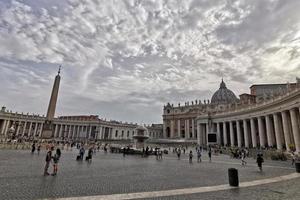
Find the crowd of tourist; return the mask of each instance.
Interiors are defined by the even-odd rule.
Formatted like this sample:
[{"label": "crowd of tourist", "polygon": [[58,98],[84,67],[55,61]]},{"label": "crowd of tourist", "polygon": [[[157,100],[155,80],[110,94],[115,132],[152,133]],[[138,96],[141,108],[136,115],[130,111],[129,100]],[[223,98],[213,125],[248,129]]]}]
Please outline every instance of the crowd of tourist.
[{"label": "crowd of tourist", "polygon": [[[157,160],[162,160],[164,154],[173,153],[179,161],[182,155],[187,154],[188,160],[191,165],[195,155],[197,164],[203,161],[203,154],[207,154],[208,162],[212,162],[212,156],[217,156],[224,153],[228,154],[232,159],[238,159],[241,161],[241,165],[243,166],[247,165],[247,158],[250,157],[250,153],[247,148],[225,147],[221,147],[216,145],[208,146],[201,146],[195,145],[191,146],[183,145],[176,145],[172,146],[154,146],[156,147],[146,146],[140,150],[142,157],[147,157],[150,155],[155,155]],[[44,175],[46,176],[50,175],[49,169],[52,164],[53,168],[51,175],[53,176],[57,175],[58,171],[58,165],[60,161],[61,155],[61,149],[63,150],[70,151],[77,150],[78,154],[75,159],[80,162],[84,160],[91,164],[93,156],[98,151],[101,149],[105,153],[107,153],[109,149],[113,152],[112,147],[114,145],[107,144],[95,143],[89,144],[78,142],[55,142],[35,142],[31,143],[31,153],[33,154],[37,153],[39,155],[42,149],[45,149],[47,153],[46,154],[44,171]],[[260,171],[262,171],[262,165],[264,161],[263,150],[257,151],[255,156],[257,165]],[[124,157],[128,154],[132,154],[132,146],[128,145],[121,148]],[[291,152],[291,161],[293,166],[297,159],[297,155],[293,152]],[[251,156],[253,156],[253,151]]]}]

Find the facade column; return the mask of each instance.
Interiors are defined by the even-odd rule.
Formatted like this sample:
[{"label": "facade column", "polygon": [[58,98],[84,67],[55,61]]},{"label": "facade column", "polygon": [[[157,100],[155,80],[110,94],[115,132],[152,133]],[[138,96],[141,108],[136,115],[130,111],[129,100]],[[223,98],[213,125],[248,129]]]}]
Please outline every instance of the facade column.
[{"label": "facade column", "polygon": [[16,133],[16,135],[19,135],[21,126],[21,123],[23,122],[19,121],[18,126]]},{"label": "facade column", "polygon": [[195,135],[195,123],[194,125],[195,121],[196,120],[192,119],[192,138],[195,139],[196,138]]},{"label": "facade column", "polygon": [[76,125],[73,125],[72,136],[73,139],[77,138],[76,137]]},{"label": "facade column", "polygon": [[270,147],[274,146],[273,140],[272,136],[273,138],[272,129],[272,125],[271,120],[269,115],[266,115],[265,117],[266,121],[266,125],[267,139],[268,146]]},{"label": "facade column", "polygon": [[89,129],[89,133],[88,137],[90,140],[92,131],[92,126],[90,125]]},{"label": "facade column", "polygon": [[180,138],[180,132],[181,128],[180,124],[180,120],[181,119],[177,120],[177,137]]},{"label": "facade column", "polygon": [[190,138],[190,131],[189,118],[187,121],[187,138]]},{"label": "facade column", "polygon": [[286,150],[289,151],[290,151],[290,147],[289,146],[291,143],[290,132],[289,128],[288,123],[287,113],[284,111],[282,112],[281,113],[282,117],[282,121],[284,136],[286,146]]},{"label": "facade column", "polygon": [[252,140],[252,146],[253,148],[257,148],[257,141],[256,128],[254,118],[251,118],[250,121],[251,136]]},{"label": "facade column", "polygon": [[32,122],[30,122],[29,133],[28,131],[28,136],[31,136],[32,124]]},{"label": "facade column", "polygon": [[22,137],[24,137],[26,129],[27,124],[27,120],[26,122],[25,120],[22,132]]},{"label": "facade column", "polygon": [[234,136],[233,123],[234,122],[230,121],[230,142],[232,147],[234,147]]},{"label": "facade column", "polygon": [[202,133],[201,124],[199,123],[197,123],[197,139],[198,145],[201,145],[202,143],[202,139],[201,136],[202,138]]},{"label": "facade column", "polygon": [[1,135],[4,135],[5,127],[6,129],[7,120],[4,120],[3,124],[1,128]]},{"label": "facade column", "polygon": [[208,140],[209,128],[209,124],[207,123],[205,123],[206,131],[206,135],[205,133],[206,139],[206,145],[210,144],[209,143]]},{"label": "facade column", "polygon": [[[163,138],[167,138],[166,135],[166,128],[167,128],[166,124],[166,120],[164,120],[163,123]],[[104,134],[105,136],[105,132],[104,130]],[[104,140],[104,135],[103,138]]]},{"label": "facade column", "polygon": [[228,145],[227,134],[226,122],[223,122],[223,136],[224,146],[227,146]]},{"label": "facade column", "polygon": [[55,124],[54,138],[57,138],[58,126],[58,124]]},{"label": "facade column", "polygon": [[41,123],[39,131],[39,137],[41,137],[43,129],[43,127],[44,123]]},{"label": "facade column", "polygon": [[13,122],[9,120],[8,119],[4,133],[5,137],[7,136],[10,124]]},{"label": "facade column", "polygon": [[37,133],[38,124],[39,123],[35,122],[34,134],[34,138],[35,137]]},{"label": "facade column", "polygon": [[64,125],[60,124],[59,134],[59,138],[63,137],[62,136],[63,126]]},{"label": "facade column", "polygon": [[173,120],[170,121],[170,127],[171,125],[170,130],[170,138],[173,138],[174,136],[175,123],[174,125],[175,121]]},{"label": "facade column", "polygon": [[103,139],[102,132],[102,126],[98,126],[99,137],[98,135],[99,139]]},{"label": "facade column", "polygon": [[260,147],[265,147],[266,142],[265,141],[265,132],[264,130],[262,117],[258,117],[258,125],[259,133]]},{"label": "facade column", "polygon": [[282,131],[280,129],[279,123],[280,123],[278,115],[275,112],[273,115],[274,123],[275,133],[276,141],[276,145],[278,150],[282,150],[283,148],[282,143],[283,145],[282,138]]},{"label": "facade column", "polygon": [[80,130],[80,126],[78,125],[77,124],[76,137],[76,138],[80,138],[81,136]]},{"label": "facade column", "polygon": [[241,130],[240,123],[237,119],[236,124],[237,133],[238,147],[241,148],[242,146],[242,139]]},{"label": "facade column", "polygon": [[68,128],[68,138],[71,138],[71,135],[72,125],[69,125]]},{"label": "facade column", "polygon": [[290,112],[291,117],[292,129],[293,134],[295,143],[296,152],[299,153],[300,151],[300,135],[298,123],[297,117],[295,109],[291,109]]},{"label": "facade column", "polygon": [[220,146],[221,144],[221,133],[220,124],[221,123],[217,122],[217,142]]},{"label": "facade column", "polygon": [[244,119],[243,122],[244,138],[244,143],[246,148],[249,148],[249,143],[250,145],[249,138],[248,125],[246,119]]},{"label": "facade column", "polygon": [[21,124],[23,122],[19,121],[18,126],[16,131],[16,135],[19,135]]}]

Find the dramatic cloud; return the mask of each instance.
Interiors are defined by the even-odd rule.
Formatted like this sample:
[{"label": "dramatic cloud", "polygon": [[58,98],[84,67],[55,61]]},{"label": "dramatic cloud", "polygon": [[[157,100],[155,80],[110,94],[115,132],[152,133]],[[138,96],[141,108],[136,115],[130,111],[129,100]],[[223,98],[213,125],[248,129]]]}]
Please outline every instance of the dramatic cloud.
[{"label": "dramatic cloud", "polygon": [[295,76],[300,76],[300,1],[290,0],[229,0],[225,1],[211,0],[53,0],[2,0],[0,4],[0,76],[1,92],[0,103],[11,109],[19,111],[45,113],[54,77],[59,64],[63,65],[61,88],[57,111],[57,115],[78,114],[98,114],[104,118],[145,123],[161,122],[162,106],[168,102],[175,103],[209,98],[218,87],[222,76],[228,85],[237,95],[242,92],[247,92],[250,85],[256,83],[291,82],[295,80]]}]

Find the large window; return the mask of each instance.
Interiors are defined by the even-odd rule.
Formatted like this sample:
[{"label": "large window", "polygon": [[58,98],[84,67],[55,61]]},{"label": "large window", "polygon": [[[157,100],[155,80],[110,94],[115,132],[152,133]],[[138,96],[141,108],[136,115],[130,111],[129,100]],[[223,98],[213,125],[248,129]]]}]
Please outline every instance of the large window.
[{"label": "large window", "polygon": [[118,130],[116,130],[115,132],[115,136],[117,139],[118,135]]}]

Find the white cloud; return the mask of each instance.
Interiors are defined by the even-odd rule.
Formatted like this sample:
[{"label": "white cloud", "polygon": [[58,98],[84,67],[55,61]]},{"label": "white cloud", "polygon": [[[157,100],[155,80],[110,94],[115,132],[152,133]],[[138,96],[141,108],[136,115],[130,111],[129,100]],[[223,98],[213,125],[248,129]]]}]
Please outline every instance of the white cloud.
[{"label": "white cloud", "polygon": [[[59,113],[90,112],[102,114],[103,109],[108,118],[117,117],[121,107],[112,106],[112,102],[120,102],[124,109],[120,118],[124,120],[126,111],[131,112],[147,111],[152,113],[145,116],[144,121],[159,122],[161,113],[157,109],[167,101],[186,101],[195,97],[191,93],[197,94],[199,99],[207,99],[218,86],[222,75],[236,93],[247,92],[249,84],[260,82],[281,82],[292,81],[295,75],[299,75],[299,36],[300,20],[298,12],[300,5],[299,1],[261,0],[248,1],[244,0],[216,1],[212,0],[187,0],[183,1],[163,0],[69,0],[35,1],[7,0],[0,3],[0,65],[1,73],[17,80],[11,83],[8,78],[0,82],[14,89],[1,99],[4,104],[14,105],[7,103],[26,91],[26,101],[38,94],[43,94],[43,99],[48,98],[50,91],[45,92],[46,84],[51,88],[53,71],[49,74],[50,69],[59,64],[64,64]],[[38,105],[29,104],[23,108],[39,112],[48,100]],[[75,107],[86,102],[86,107]],[[16,72],[14,78],[8,70]],[[71,101],[74,105],[62,106]],[[150,106],[156,107],[155,111],[151,111]],[[34,92],[27,93],[35,86]],[[15,107],[23,109],[21,105]]]}]

